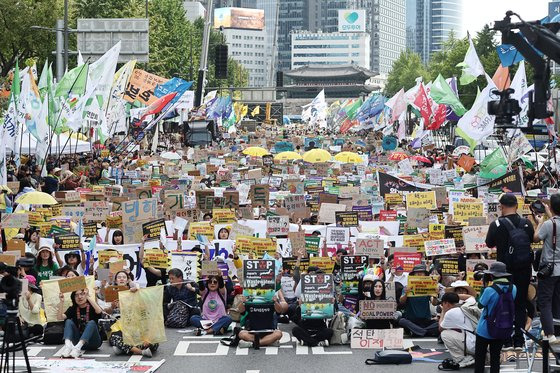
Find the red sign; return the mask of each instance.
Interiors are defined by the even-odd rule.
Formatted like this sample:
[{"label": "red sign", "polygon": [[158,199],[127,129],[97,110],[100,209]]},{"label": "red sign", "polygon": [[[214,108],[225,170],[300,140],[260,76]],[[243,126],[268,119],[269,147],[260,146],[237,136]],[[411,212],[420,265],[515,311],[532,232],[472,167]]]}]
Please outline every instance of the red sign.
[{"label": "red sign", "polygon": [[397,267],[402,266],[404,271],[407,272],[413,271],[412,270],[415,265],[421,264],[421,253],[414,253],[394,252],[394,260],[393,267]]},{"label": "red sign", "polygon": [[379,217],[380,221],[396,221],[397,215],[397,211],[393,210],[380,210]]}]

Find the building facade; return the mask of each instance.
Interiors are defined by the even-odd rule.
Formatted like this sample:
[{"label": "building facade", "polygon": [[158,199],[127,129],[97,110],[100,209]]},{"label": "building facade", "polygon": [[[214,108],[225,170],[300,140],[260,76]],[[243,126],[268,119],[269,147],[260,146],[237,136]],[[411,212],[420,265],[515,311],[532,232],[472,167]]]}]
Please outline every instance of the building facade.
[{"label": "building facade", "polygon": [[367,69],[370,67],[370,36],[366,33],[324,33],[320,32],[316,33],[303,31],[291,34],[292,45],[291,62],[291,70],[296,69],[302,66],[322,65],[326,66],[339,65],[355,65]]},{"label": "building facade", "polygon": [[195,21],[199,18],[204,18],[205,14],[205,9],[201,2],[199,1],[184,1],[183,3],[183,7],[186,13],[185,18],[191,22]]},{"label": "building facade", "polygon": [[432,53],[440,51],[452,32],[457,37],[463,36],[462,15],[463,0],[407,0],[407,15],[406,19],[407,25],[407,47],[419,54],[424,62],[428,62]]}]

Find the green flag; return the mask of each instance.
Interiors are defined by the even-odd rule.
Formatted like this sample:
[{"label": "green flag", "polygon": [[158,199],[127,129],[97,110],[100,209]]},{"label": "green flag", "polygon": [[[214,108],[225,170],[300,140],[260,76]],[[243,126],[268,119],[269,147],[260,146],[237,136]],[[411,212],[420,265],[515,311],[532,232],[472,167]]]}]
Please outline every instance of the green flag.
[{"label": "green flag", "polygon": [[353,121],[356,117],[359,110],[363,103],[362,99],[360,98],[359,98],[346,108],[346,114],[348,119]]},{"label": "green flag", "polygon": [[47,82],[49,71],[48,72],[49,68],[48,60],[45,60],[45,62],[39,79],[38,86],[41,98],[43,100],[45,96],[47,91]]},{"label": "green flag", "polygon": [[430,95],[435,102],[439,104],[444,104],[449,105],[452,109],[458,116],[462,116],[466,111],[465,107],[462,104],[449,85],[442,76],[440,73],[431,85]]},{"label": "green flag", "polygon": [[480,164],[480,173],[481,177],[488,178],[494,178],[499,177],[501,173],[506,171],[507,165],[507,160],[502,148],[498,146],[493,152],[486,156]]},{"label": "green flag", "polygon": [[46,95],[47,93],[48,111],[47,118],[48,124],[57,134],[61,134],[61,127],[56,124],[58,118],[57,107],[55,100],[55,94],[53,84],[52,65],[50,65],[47,74],[47,88]]},{"label": "green flag", "polygon": [[67,97],[71,91],[74,95],[83,95],[85,91],[87,81],[88,71],[88,64],[83,64],[85,65],[78,66],[71,70],[66,73],[57,85],[55,93],[55,97],[63,96]]},{"label": "green flag", "polygon": [[16,102],[16,104],[19,100],[21,83],[20,82],[20,78],[19,65],[17,59],[12,82],[11,93],[13,96]]}]

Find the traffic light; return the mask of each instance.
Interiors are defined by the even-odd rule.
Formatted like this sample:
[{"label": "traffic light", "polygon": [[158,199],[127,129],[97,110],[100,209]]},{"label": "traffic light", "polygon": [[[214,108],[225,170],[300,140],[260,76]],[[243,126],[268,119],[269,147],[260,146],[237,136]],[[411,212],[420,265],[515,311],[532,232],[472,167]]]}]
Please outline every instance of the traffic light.
[{"label": "traffic light", "polygon": [[277,71],[276,76],[276,87],[283,87],[283,72],[281,71]]},{"label": "traffic light", "polygon": [[218,79],[227,79],[227,73],[228,51],[228,45],[217,45],[215,51],[215,77]]}]

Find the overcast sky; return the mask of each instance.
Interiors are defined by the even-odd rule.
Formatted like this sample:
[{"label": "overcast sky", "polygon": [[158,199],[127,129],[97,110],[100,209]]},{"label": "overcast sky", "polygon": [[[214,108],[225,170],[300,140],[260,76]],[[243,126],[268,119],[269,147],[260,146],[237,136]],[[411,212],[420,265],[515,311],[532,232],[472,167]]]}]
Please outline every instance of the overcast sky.
[{"label": "overcast sky", "polygon": [[[463,26],[466,34],[467,29],[473,36],[487,23],[493,22],[504,18],[506,10],[511,10],[520,15],[526,21],[530,21],[540,19],[544,17],[548,14],[548,5],[549,1],[545,0],[463,0],[463,13],[464,11]],[[514,16],[512,18],[513,23],[518,21]]]}]

